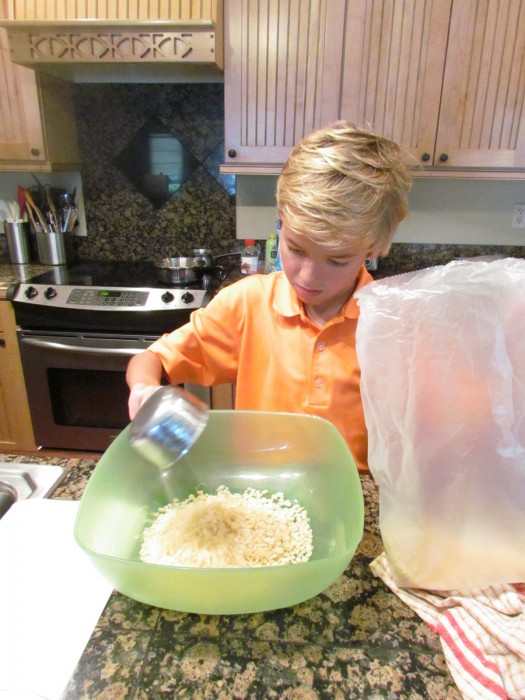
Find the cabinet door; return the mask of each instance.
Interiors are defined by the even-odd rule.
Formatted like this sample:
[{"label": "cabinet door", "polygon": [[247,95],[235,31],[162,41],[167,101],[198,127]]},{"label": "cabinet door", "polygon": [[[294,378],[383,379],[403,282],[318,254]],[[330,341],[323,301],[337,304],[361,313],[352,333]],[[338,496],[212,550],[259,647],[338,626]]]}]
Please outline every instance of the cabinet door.
[{"label": "cabinet door", "polygon": [[80,165],[72,93],[72,83],[45,75],[37,76],[34,70],[11,63],[6,31],[0,27],[0,170],[17,171],[33,171],[78,170]]},{"label": "cabinet door", "polygon": [[525,166],[525,3],[521,0],[501,0],[495,3],[482,0],[462,0],[453,4],[443,88],[443,94],[437,134],[436,153],[438,160],[442,154],[449,166],[512,168]]},{"label": "cabinet door", "polygon": [[1,161],[42,159],[44,152],[44,139],[40,119],[40,111],[37,84],[34,70],[11,63],[6,31],[0,28],[0,147],[0,169]]},{"label": "cabinet door", "polygon": [[35,445],[31,421],[17,341],[14,314],[10,303],[6,301],[0,301],[0,449],[35,450]]},{"label": "cabinet door", "polygon": [[225,50],[225,163],[284,163],[293,145],[307,133],[336,118],[339,98],[339,80],[343,51],[345,2],[326,0],[230,0],[226,3]]},{"label": "cabinet door", "polygon": [[345,53],[341,86],[341,101],[340,118],[371,128],[380,134],[402,144],[419,161],[432,163],[437,129],[451,6],[451,0],[351,0],[348,5],[345,35]]}]

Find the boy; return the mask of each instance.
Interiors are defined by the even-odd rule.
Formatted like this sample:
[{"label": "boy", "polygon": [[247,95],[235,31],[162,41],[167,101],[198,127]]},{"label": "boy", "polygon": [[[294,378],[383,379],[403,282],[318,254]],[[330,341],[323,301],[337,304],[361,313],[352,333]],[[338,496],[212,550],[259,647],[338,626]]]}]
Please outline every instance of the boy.
[{"label": "boy", "polygon": [[355,333],[359,309],[353,293],[373,280],[363,265],[366,258],[387,254],[397,227],[408,211],[407,199],[410,183],[405,154],[396,144],[346,122],[338,122],[303,139],[292,152],[277,182],[277,206],[281,223],[280,250],[283,272],[250,276],[225,288],[205,307],[193,313],[189,323],[155,342],[150,348],[130,361],[127,376],[130,393],[129,407],[131,419],[160,384],[163,373],[173,384],[191,382],[206,385],[236,383],[236,408],[314,414],[332,421],[344,437],[360,470],[367,469],[367,437],[360,394],[360,374],[355,347]]}]

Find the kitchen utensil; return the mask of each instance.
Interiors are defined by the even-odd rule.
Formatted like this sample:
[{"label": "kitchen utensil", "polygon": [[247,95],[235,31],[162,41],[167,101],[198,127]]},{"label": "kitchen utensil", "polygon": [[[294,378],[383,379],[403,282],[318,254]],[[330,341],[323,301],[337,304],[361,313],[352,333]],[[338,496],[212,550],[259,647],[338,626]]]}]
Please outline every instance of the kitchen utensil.
[{"label": "kitchen utensil", "polygon": [[28,218],[30,222],[32,231],[36,234],[40,224],[37,225],[37,221],[35,216],[34,209],[27,201],[25,194],[25,189],[24,192],[25,211],[27,212]]},{"label": "kitchen utensil", "polygon": [[0,200],[0,216],[1,220],[15,222],[20,219],[17,203],[14,201]]},{"label": "kitchen utensil", "polygon": [[52,225],[52,227],[55,233],[62,231],[62,227],[58,217],[57,213],[50,190],[48,188],[47,192],[47,196],[49,212]]},{"label": "kitchen utensil", "polygon": [[[299,603],[318,594],[332,584],[348,566],[362,537],[364,521],[363,498],[359,476],[351,453],[337,429],[324,419],[308,415],[264,412],[215,410],[210,412],[208,424],[201,437],[179,461],[176,468],[162,472],[154,467],[130,445],[130,425],[115,440],[99,461],[85,489],[75,527],[75,538],[98,569],[120,592],[136,600],[163,608],[202,614],[241,614],[281,608]],[[314,549],[310,562],[269,567],[209,569],[145,564],[138,559],[142,533],[158,509],[176,498],[183,500],[199,490],[213,494],[221,484],[240,494],[248,487],[278,492],[307,509],[313,533]]]},{"label": "kitchen utensil", "polygon": [[131,424],[130,444],[150,461],[161,469],[169,468],[186,453],[200,436],[207,423],[208,413],[206,404],[185,390],[174,386],[164,386],[157,390],[141,408]]},{"label": "kitchen utensil", "polygon": [[[76,207],[74,203],[74,197],[68,193],[64,188],[50,187],[48,189],[48,194],[51,198],[60,230],[64,232],[72,230],[77,214],[72,220],[74,210],[76,212]],[[72,222],[71,228],[68,226],[71,218]]]},{"label": "kitchen utensil", "polygon": [[38,230],[37,221],[42,231],[48,231],[48,226],[39,208],[37,207],[29,190],[25,188],[26,207],[30,217],[30,219],[36,230]]},{"label": "kitchen utensil", "polygon": [[20,218],[23,218],[26,208],[26,198],[24,188],[18,185],[17,190],[17,197],[18,201],[19,211]]},{"label": "kitchen utensil", "polygon": [[159,281],[164,284],[171,284],[190,283],[197,280],[197,272],[194,263],[194,257],[173,257],[163,259],[156,267]]}]

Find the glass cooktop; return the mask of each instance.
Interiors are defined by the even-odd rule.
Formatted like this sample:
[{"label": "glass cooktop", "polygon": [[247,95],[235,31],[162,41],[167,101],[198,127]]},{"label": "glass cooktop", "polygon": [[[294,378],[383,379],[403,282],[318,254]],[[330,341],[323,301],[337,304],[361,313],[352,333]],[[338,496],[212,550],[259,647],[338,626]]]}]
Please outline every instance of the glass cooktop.
[{"label": "glass cooktop", "polygon": [[[161,283],[158,279],[158,271],[154,263],[145,261],[124,261],[120,262],[98,261],[84,262],[69,266],[58,266],[46,272],[26,280],[25,283],[36,284],[63,285],[119,288],[123,287],[140,288],[163,288],[167,286],[165,282]],[[202,282],[179,285],[188,288],[202,287]]]}]

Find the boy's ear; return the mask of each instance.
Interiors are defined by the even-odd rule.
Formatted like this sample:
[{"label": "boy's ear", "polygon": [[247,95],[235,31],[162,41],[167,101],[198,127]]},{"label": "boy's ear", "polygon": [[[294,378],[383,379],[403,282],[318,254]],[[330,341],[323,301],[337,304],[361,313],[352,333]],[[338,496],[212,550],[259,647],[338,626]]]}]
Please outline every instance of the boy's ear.
[{"label": "boy's ear", "polygon": [[367,258],[375,258],[379,257],[382,251],[381,247],[379,246],[378,246],[373,249],[367,254]]}]

